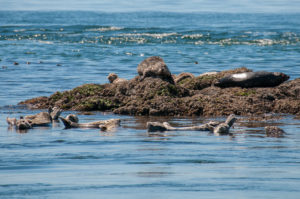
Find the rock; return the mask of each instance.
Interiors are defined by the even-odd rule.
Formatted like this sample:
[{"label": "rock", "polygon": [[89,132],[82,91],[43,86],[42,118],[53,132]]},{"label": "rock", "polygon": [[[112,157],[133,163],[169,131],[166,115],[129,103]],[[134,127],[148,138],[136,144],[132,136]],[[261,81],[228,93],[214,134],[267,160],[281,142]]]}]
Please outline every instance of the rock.
[{"label": "rock", "polygon": [[216,81],[215,86],[222,87],[220,88],[235,87],[249,88],[256,87],[274,87],[279,85],[285,81],[289,79],[289,76],[285,74],[277,72],[270,72],[260,71],[258,72],[250,72],[240,73],[229,75],[221,79],[217,82]]},{"label": "rock", "polygon": [[139,64],[137,69],[138,73],[141,78],[141,80],[145,79],[147,77],[160,78],[173,84],[174,84],[174,81],[172,77],[171,73],[168,68],[163,59],[157,56],[153,56],[146,59]]},{"label": "rock", "polygon": [[265,128],[265,132],[268,138],[269,137],[275,137],[279,138],[280,137],[285,137],[283,136],[287,133],[284,130],[276,126],[266,126]]},{"label": "rock", "polygon": [[300,107],[300,78],[287,81],[276,87],[260,87],[248,88],[234,87],[222,88],[213,86],[215,82],[227,75],[246,72],[250,70],[246,68],[240,68],[232,70],[224,71],[215,74],[183,79],[178,84],[173,84],[160,78],[148,77],[141,81],[141,76],[137,76],[120,84],[85,84],[68,91],[61,92],[57,92],[48,97],[39,97],[19,103],[24,104],[33,109],[45,109],[51,106],[56,106],[64,110],[89,111],[109,111],[116,114],[137,115],[176,116],[222,116],[232,114],[246,116],[255,116],[264,115],[270,113],[282,113],[295,114],[299,113]]}]

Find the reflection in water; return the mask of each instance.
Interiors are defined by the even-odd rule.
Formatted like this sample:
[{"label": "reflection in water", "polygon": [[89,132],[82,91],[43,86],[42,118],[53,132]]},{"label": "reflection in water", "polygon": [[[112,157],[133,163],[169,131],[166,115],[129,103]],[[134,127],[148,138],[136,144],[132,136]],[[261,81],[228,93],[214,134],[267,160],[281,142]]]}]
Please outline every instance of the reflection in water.
[{"label": "reflection in water", "polygon": [[170,167],[166,168],[167,167],[154,167],[152,168],[151,168],[146,171],[142,171],[136,172],[136,174],[138,177],[149,178],[159,178],[166,177],[173,174],[173,173],[169,171],[165,171],[171,168]]}]

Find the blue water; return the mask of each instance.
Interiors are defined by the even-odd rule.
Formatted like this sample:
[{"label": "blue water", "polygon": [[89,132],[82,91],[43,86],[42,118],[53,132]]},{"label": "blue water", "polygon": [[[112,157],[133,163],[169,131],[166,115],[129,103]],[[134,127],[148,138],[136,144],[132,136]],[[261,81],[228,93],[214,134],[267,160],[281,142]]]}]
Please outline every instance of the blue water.
[{"label": "blue water", "polygon": [[[92,115],[79,115],[81,122],[86,122],[103,119],[118,118],[122,119],[122,126],[113,132],[101,132],[96,129],[63,129],[62,124],[55,124],[51,127],[37,128],[24,132],[18,132],[14,129],[9,129],[5,121],[7,116],[12,117],[36,113],[42,110],[33,111],[15,105],[20,101],[39,96],[48,96],[57,91],[68,90],[85,83],[108,83],[106,76],[113,71],[121,77],[129,79],[137,75],[136,66],[146,57],[157,55],[164,59],[172,73],[191,72],[196,75],[211,71],[219,71],[244,66],[254,70],[280,71],[290,75],[292,79],[300,77],[300,13],[233,13],[207,12],[201,13],[187,12],[152,12],[119,12],[79,11],[37,11],[0,11],[0,166],[0,198],[184,198],[267,198],[298,198],[300,193],[300,121],[288,115],[279,120],[266,123],[249,123],[240,118],[232,132],[234,136],[217,137],[205,132],[172,132],[149,134],[144,127],[147,121],[168,121],[175,125],[184,126],[204,123],[210,118],[156,118],[123,116],[97,112]],[[268,124],[277,125],[287,131],[287,136],[279,139],[265,137],[263,127]],[[71,112],[63,112],[64,116]],[[297,2],[291,5],[297,6]]]}]

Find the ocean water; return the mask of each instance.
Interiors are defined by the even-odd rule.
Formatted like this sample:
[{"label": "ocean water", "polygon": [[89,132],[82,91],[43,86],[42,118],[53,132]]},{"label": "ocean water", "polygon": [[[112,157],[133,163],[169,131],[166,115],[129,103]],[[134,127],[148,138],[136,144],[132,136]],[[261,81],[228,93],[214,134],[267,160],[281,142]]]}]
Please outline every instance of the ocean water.
[{"label": "ocean water", "polygon": [[[250,123],[241,118],[232,130],[233,136],[216,137],[207,132],[184,132],[148,133],[145,127],[146,121],[169,121],[172,125],[183,126],[202,124],[211,118],[195,118],[139,117],[123,116],[97,112],[92,115],[79,115],[80,121],[85,122],[120,117],[122,126],[111,132],[102,132],[97,129],[64,129],[61,123],[55,123],[49,127],[37,128],[22,132],[9,128],[5,121],[6,117],[15,117],[36,113],[42,110],[29,110],[24,107],[16,106],[20,101],[39,96],[48,96],[57,91],[68,90],[85,83],[107,83],[107,75],[113,71],[121,77],[129,79],[137,75],[136,68],[143,59],[155,55],[160,56],[164,59],[172,73],[191,72],[197,75],[205,72],[225,70],[244,66],[254,70],[280,71],[290,75],[291,79],[300,78],[300,14],[283,12],[277,13],[222,13],[215,7],[215,12],[179,12],[151,11],[141,12],[97,11],[39,11],[33,7],[34,11],[0,11],[0,198],[184,198],[280,198],[298,198],[300,194],[300,121],[290,114],[276,121]],[[264,135],[264,125],[276,125],[288,132],[285,138],[269,138]],[[19,1],[5,1],[9,10]],[[77,112],[63,112],[63,116],[73,113]],[[276,8],[286,8],[280,4]],[[213,118],[219,120],[225,118]]]}]

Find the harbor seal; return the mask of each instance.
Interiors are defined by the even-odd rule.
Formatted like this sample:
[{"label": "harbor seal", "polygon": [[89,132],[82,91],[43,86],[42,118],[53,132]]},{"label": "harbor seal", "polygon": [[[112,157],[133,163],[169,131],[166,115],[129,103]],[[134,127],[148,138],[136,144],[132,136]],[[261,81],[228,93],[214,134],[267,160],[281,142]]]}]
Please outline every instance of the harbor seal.
[{"label": "harbor seal", "polygon": [[289,76],[283,73],[277,72],[273,72],[259,71],[257,72],[248,72],[233,74],[226,76],[215,83],[215,86],[222,87],[220,88],[233,87],[251,88],[254,87],[274,87],[279,85],[285,81],[289,79]]},{"label": "harbor seal", "polygon": [[162,58],[158,56],[152,56],[142,61],[138,66],[137,71],[139,75],[142,78],[139,80],[142,80],[147,77],[161,78],[161,79],[169,82],[173,84],[174,84],[174,81],[170,71]]},{"label": "harbor seal", "polygon": [[164,123],[158,122],[147,122],[147,126],[148,132],[165,131],[210,131],[219,136],[220,135],[226,135],[230,134],[229,131],[232,126],[235,122],[237,120],[234,114],[232,114],[227,117],[226,121],[222,123],[220,122],[215,121],[211,121],[205,124],[197,126],[183,127],[175,127],[171,126],[168,122],[162,122]]},{"label": "harbor seal", "polygon": [[77,116],[73,114],[70,115],[69,114],[66,118],[60,117],[59,117],[63,123],[66,129],[69,128],[99,128],[102,130],[110,130],[120,125],[120,119],[116,119],[104,120],[97,121],[86,123],[78,123],[78,121],[79,121]]},{"label": "harbor seal", "polygon": [[128,80],[121,78],[119,78],[117,74],[113,73],[110,73],[107,78],[108,78],[109,82],[112,83],[120,83]]},{"label": "harbor seal", "polygon": [[184,72],[182,73],[181,73],[177,76],[175,76],[174,80],[176,84],[186,79],[194,78],[195,77],[192,73]]},{"label": "harbor seal", "polygon": [[276,126],[266,126],[265,128],[265,132],[267,137],[275,137],[279,138],[280,137],[285,137],[283,136],[287,133],[284,130]]}]

